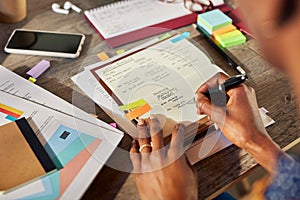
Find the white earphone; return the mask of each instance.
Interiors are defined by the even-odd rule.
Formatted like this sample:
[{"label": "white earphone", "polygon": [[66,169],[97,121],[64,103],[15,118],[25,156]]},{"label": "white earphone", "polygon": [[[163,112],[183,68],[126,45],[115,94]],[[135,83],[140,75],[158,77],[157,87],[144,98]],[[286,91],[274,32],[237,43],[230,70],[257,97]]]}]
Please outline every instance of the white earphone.
[{"label": "white earphone", "polygon": [[78,13],[80,13],[82,10],[77,6],[73,4],[69,1],[66,1],[64,4],[64,9],[68,10],[71,9],[77,12]]},{"label": "white earphone", "polygon": [[52,10],[57,13],[64,14],[66,15],[69,14],[69,10],[64,9],[60,8],[60,5],[56,3],[53,3],[52,6]]}]

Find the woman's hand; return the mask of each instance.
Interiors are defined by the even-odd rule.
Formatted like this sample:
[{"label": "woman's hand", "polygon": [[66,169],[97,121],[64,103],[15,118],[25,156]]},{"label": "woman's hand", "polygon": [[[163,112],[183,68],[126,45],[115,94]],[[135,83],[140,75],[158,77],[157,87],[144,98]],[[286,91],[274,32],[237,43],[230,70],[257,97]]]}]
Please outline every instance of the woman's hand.
[{"label": "woman's hand", "polygon": [[157,118],[151,118],[148,123],[144,120],[139,120],[138,127],[138,133],[139,137],[138,140],[134,140],[130,153],[135,175],[136,184],[140,194],[141,199],[197,199],[198,195],[197,188],[198,188],[196,174],[192,167],[188,162],[185,156],[183,144],[184,144],[184,127],[181,125],[176,125],[172,133],[172,138],[169,146],[164,146],[163,135],[160,122]]},{"label": "woman's hand", "polygon": [[274,143],[265,130],[258,108],[254,89],[243,84],[229,90],[227,94],[229,97],[226,107],[220,107],[216,106],[205,96],[202,93],[207,91],[208,89],[216,86],[224,82],[229,77],[224,74],[218,73],[198,89],[196,93],[198,97],[196,102],[198,114],[205,114],[209,116],[213,122],[215,122],[225,136],[236,145],[251,154],[255,160],[271,173],[275,173],[276,167],[277,159],[281,152],[278,146]]}]

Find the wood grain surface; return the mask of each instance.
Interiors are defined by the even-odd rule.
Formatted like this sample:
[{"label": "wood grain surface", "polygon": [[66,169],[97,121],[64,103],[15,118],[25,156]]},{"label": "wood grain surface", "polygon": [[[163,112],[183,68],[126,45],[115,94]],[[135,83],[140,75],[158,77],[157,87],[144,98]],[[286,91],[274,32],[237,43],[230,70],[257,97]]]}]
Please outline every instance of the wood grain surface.
[{"label": "wood grain surface", "polygon": [[[83,15],[72,12],[67,16],[55,13],[51,10],[51,5],[54,1],[63,5],[64,1],[58,0],[27,0],[28,12],[25,20],[15,24],[8,24],[0,23],[0,64],[22,76],[42,59],[50,60],[51,68],[38,78],[36,84],[88,112],[96,114],[102,121],[113,122],[106,114],[79,90],[74,85],[70,78],[82,70],[82,67],[95,61],[94,52],[106,51],[110,57],[116,54],[116,49],[109,48],[85,19]],[[271,67],[269,63],[264,60],[254,39],[249,37],[246,44],[227,49],[229,55],[246,70],[249,76],[247,84],[253,87],[256,91],[259,106],[269,110],[269,115],[277,122],[266,129],[278,145],[283,148],[299,138],[299,124],[294,95],[289,85],[289,81],[285,75]],[[86,35],[86,40],[80,57],[75,59],[7,54],[2,50],[12,31],[17,28],[82,33]],[[229,186],[248,174],[258,164],[246,153],[233,145],[197,163],[194,167],[198,173],[199,199],[212,198]],[[105,165],[81,199],[139,199],[135,185],[133,175],[109,167]],[[214,61],[230,75],[237,74],[202,37],[191,25],[177,30],[178,32],[191,31],[192,40],[199,44],[207,51]],[[114,0],[72,0],[76,4],[84,10],[114,2]],[[118,147],[128,150],[131,145],[131,139],[127,134]],[[119,47],[126,50],[140,42]],[[231,5],[235,5],[235,1],[230,1]],[[110,161],[117,155],[113,154]]]}]

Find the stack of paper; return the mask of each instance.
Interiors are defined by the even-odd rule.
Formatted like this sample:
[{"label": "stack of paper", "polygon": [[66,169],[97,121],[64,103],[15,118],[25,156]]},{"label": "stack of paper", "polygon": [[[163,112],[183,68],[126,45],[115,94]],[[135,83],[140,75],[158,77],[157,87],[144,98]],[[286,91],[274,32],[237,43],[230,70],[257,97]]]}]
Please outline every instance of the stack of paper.
[{"label": "stack of paper", "polygon": [[198,15],[197,24],[205,30],[208,34],[212,35],[215,40],[216,43],[221,45],[223,47],[227,47],[234,46],[240,44],[245,43],[246,39],[246,38],[232,23],[232,19],[230,18],[218,9],[214,9],[216,10],[209,11]]},{"label": "stack of paper", "polygon": [[52,160],[59,170],[36,180],[17,189],[0,195],[0,199],[79,199],[91,183],[105,163],[120,141],[123,136],[122,132],[93,117],[56,96],[8,70],[0,65],[0,125],[4,125],[23,117],[27,119],[30,125]]}]

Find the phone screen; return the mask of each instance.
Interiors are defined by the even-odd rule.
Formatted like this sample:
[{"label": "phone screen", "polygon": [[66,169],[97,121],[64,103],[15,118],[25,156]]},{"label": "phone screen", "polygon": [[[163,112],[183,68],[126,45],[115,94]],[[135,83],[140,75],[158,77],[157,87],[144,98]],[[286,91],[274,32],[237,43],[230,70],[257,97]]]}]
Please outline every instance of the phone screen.
[{"label": "phone screen", "polygon": [[50,33],[44,32],[28,31],[16,30],[14,34],[11,38],[6,48],[12,49],[29,50],[55,52],[74,54],[78,51],[78,47],[79,47],[82,39],[82,35],[78,34],[72,34]]}]

